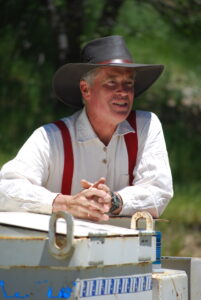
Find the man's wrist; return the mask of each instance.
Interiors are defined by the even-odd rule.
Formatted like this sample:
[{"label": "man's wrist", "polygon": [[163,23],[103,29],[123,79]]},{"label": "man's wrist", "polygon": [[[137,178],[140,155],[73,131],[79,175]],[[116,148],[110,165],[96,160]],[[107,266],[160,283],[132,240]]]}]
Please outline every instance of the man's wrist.
[{"label": "man's wrist", "polygon": [[122,198],[121,197],[118,193],[110,192],[111,196],[111,207],[109,211],[109,213],[114,214],[114,215],[119,214],[122,208],[123,204]]}]

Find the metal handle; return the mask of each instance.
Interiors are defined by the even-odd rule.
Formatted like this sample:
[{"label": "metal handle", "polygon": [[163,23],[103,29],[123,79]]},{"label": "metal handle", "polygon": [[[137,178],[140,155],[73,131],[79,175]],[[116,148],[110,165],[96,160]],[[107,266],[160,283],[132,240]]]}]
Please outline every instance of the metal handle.
[{"label": "metal handle", "polygon": [[139,228],[138,223],[140,219],[144,219],[146,222],[146,228],[144,229],[153,231],[154,229],[154,222],[152,217],[150,213],[145,211],[142,212],[137,212],[132,216],[131,221],[131,229],[139,230]]},{"label": "metal handle", "polygon": [[[71,215],[64,211],[58,211],[60,212],[53,213],[51,217],[50,216],[49,227],[49,250],[52,255],[58,259],[64,259],[72,254],[72,252],[74,249],[74,224],[72,215]],[[56,233],[56,224],[59,218],[60,220],[61,218],[65,220],[66,226],[66,236],[59,239],[59,238]]]}]

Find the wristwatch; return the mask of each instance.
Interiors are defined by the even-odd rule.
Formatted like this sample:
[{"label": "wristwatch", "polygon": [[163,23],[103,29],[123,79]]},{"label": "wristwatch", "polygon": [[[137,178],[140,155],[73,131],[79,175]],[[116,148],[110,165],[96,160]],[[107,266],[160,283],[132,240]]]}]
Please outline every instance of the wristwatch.
[{"label": "wristwatch", "polygon": [[111,196],[111,203],[112,205],[109,211],[109,213],[112,213],[116,210],[122,206],[122,201],[120,197],[115,193],[114,192],[110,192]]}]

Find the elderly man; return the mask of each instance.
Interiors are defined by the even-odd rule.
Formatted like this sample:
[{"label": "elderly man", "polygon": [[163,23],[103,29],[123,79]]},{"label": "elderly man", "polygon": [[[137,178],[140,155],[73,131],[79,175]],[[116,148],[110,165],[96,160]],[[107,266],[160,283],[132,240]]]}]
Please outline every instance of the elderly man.
[{"label": "elderly man", "polygon": [[107,220],[110,215],[132,215],[135,211],[145,210],[150,212],[154,217],[158,217],[164,210],[172,196],[172,181],[167,152],[160,122],[154,113],[142,111],[132,112],[133,100],[148,88],[159,76],[163,69],[162,65],[135,64],[121,36],[110,36],[91,41],[82,49],[82,63],[72,63],[64,65],[56,72],[53,82],[54,89],[58,97],[66,104],[80,109],[72,116],[44,126],[36,130],[27,141],[13,160],[4,165],[1,171],[0,194],[0,200],[1,210],[14,211],[26,211],[49,214],[53,211],[63,210],[67,211],[76,217],[96,221]]}]

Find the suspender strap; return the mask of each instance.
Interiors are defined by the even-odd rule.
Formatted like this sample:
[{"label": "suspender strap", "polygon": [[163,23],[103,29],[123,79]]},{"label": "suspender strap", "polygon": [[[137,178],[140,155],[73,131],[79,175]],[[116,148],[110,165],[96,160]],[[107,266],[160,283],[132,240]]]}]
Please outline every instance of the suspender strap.
[{"label": "suspender strap", "polygon": [[137,130],[136,121],[136,112],[132,110],[127,119],[127,120],[132,127],[135,131],[136,132],[131,132],[125,135],[124,136],[125,141],[127,149],[128,155],[128,162],[129,180],[129,185],[131,186],[133,182],[134,177],[133,175],[133,171],[135,167],[136,163],[138,148]]},{"label": "suspender strap", "polygon": [[64,122],[60,120],[56,121],[53,123],[60,129],[62,137],[64,149],[64,162],[63,175],[61,191],[62,194],[69,195],[71,194],[71,189],[72,181],[74,166],[74,162],[72,146],[70,134],[68,129]]}]

